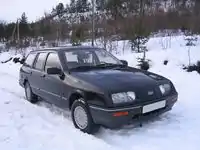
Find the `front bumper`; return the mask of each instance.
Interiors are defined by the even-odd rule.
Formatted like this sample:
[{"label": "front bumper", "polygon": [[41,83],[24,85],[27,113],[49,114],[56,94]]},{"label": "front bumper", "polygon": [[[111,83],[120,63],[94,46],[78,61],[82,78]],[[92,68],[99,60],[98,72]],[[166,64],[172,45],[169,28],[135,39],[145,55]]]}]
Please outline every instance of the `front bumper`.
[{"label": "front bumper", "polygon": [[[164,99],[162,99],[155,101],[152,102],[152,101],[144,105],[146,105],[150,104],[164,100],[166,100],[166,107],[161,109],[156,110],[145,114],[142,113],[143,105],[136,106],[123,108],[113,108],[111,109],[99,107],[91,105],[89,105],[91,114],[93,119],[96,124],[99,124],[109,128],[118,128],[124,125],[126,125],[130,123],[135,122],[141,123],[141,122],[149,119],[171,110],[173,106],[176,102],[178,98],[178,95],[172,95],[174,96],[170,96]],[[114,117],[113,114],[119,112],[128,112],[128,115],[124,116],[122,116]]]}]

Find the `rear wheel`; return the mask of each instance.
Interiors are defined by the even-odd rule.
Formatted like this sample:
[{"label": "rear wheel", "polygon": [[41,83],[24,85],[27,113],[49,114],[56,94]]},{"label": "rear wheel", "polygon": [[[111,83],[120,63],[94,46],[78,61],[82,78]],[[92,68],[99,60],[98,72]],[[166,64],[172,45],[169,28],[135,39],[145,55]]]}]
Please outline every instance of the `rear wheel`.
[{"label": "rear wheel", "polygon": [[36,95],[33,93],[29,83],[27,81],[25,84],[25,94],[26,98],[29,102],[34,103],[38,102],[38,99],[37,95]]},{"label": "rear wheel", "polygon": [[92,134],[98,131],[99,127],[99,126],[94,123],[88,108],[84,100],[85,99],[81,99],[77,100],[73,103],[71,111],[72,119],[75,127],[86,133],[91,134]]}]

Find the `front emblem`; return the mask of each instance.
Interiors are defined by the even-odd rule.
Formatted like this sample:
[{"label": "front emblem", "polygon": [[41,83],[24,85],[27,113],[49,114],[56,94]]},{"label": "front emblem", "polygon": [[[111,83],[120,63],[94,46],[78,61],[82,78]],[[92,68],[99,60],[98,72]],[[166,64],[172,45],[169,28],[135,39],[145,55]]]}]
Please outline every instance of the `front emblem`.
[{"label": "front emblem", "polygon": [[154,92],[152,91],[148,91],[148,95],[150,96],[154,94]]}]

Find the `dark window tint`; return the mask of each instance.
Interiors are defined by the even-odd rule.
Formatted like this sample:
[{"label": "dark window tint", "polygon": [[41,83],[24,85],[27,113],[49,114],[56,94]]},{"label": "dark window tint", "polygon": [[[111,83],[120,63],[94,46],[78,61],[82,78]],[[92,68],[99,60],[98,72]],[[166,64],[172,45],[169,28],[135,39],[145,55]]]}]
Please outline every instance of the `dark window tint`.
[{"label": "dark window tint", "polygon": [[31,67],[33,64],[34,60],[36,56],[36,54],[34,53],[30,53],[26,59],[25,61],[25,65]]},{"label": "dark window tint", "polygon": [[47,54],[45,53],[40,53],[38,56],[34,66],[34,68],[39,70],[43,70],[43,67],[46,57]]},{"label": "dark window tint", "polygon": [[60,61],[58,55],[55,53],[50,53],[48,56],[46,63],[45,70],[46,72],[48,68],[57,68],[61,69]]}]

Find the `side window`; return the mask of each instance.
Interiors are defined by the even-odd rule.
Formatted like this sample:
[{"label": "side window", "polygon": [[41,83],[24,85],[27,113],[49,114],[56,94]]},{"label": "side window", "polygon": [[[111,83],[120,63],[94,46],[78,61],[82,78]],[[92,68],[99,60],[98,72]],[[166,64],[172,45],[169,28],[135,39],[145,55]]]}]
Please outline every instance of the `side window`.
[{"label": "side window", "polygon": [[47,55],[47,53],[42,53],[38,54],[38,56],[34,65],[34,68],[38,70],[43,70],[43,66]]},{"label": "side window", "polygon": [[57,54],[55,53],[50,53],[48,56],[45,67],[45,71],[47,71],[48,68],[57,68],[61,69],[61,66],[59,58]]},{"label": "side window", "polygon": [[77,62],[78,64],[78,59],[77,54],[76,54],[73,52],[66,52],[67,63],[68,62]]},{"label": "side window", "polygon": [[27,66],[31,67],[32,66],[36,56],[36,53],[30,53],[27,57],[25,61],[24,65]]}]

